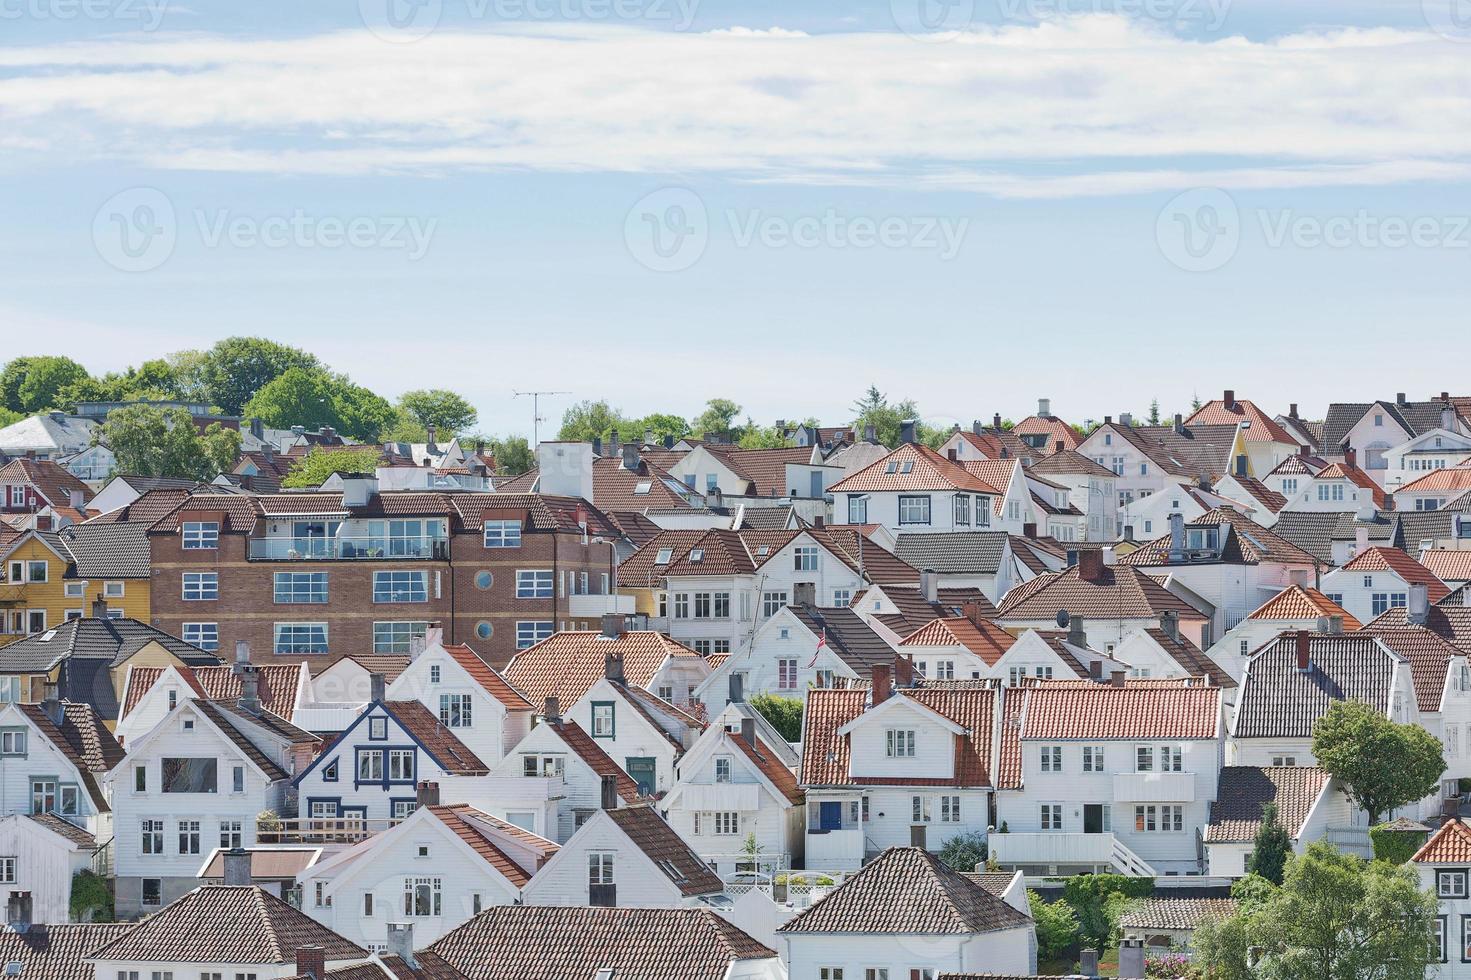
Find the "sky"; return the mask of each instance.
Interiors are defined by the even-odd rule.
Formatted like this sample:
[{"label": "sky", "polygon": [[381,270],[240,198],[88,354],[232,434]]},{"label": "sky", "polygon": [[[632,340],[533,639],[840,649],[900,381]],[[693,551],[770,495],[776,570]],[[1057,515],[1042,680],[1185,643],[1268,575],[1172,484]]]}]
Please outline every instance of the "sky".
[{"label": "sky", "polygon": [[544,437],[572,401],[605,398],[630,416],[659,411],[694,416],[709,397],[732,398],[760,423],[813,416],[839,424],[868,385],[916,402],[931,425],[1030,414],[1041,396],[1071,422],[1159,407],[1166,416],[1230,388],[1270,410],[1320,415],[1329,402],[1465,389],[1471,271],[1471,0],[310,0],[0,0],[0,357],[65,352],[96,373],[243,333],[299,345],[383,395],[448,386],[472,399],[484,432],[530,434],[533,407],[515,392],[543,390]]}]

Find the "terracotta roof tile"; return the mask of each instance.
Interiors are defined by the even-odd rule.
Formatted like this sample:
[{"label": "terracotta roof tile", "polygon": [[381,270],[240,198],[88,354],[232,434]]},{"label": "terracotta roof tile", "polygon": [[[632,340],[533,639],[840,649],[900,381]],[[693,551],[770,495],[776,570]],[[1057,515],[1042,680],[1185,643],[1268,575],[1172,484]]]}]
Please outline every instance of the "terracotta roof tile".
[{"label": "terracotta roof tile", "polygon": [[1000,621],[1024,621],[1053,620],[1060,609],[1091,619],[1157,618],[1165,610],[1174,610],[1184,622],[1205,618],[1196,610],[1135,567],[1117,564],[1103,567],[1099,580],[1091,582],[1082,578],[1078,567],[1069,568],[1029,591],[1023,593],[1014,588],[1003,600],[998,616]]},{"label": "terracotta roof tile", "polygon": [[963,617],[935,620],[906,637],[900,643],[900,647],[933,647],[960,646],[968,650],[989,665],[994,665],[1016,641],[1015,637],[990,621],[982,620],[979,624]]},{"label": "terracotta roof tile", "polygon": [[1230,918],[1238,910],[1235,898],[1146,898],[1131,906],[1120,919],[1120,925],[1127,929],[1139,929],[1148,931],[1193,930],[1208,921]]},{"label": "terracotta roof tile", "polygon": [[1044,683],[1028,689],[1021,739],[1217,739],[1221,726],[1221,690],[1217,687],[1178,686],[1167,688],[1119,687],[1103,684],[1054,686]]},{"label": "terracotta roof tile", "polygon": [[1334,462],[1313,476],[1315,480],[1325,480],[1344,479],[1363,489],[1369,490],[1376,507],[1385,507],[1387,498],[1383,490],[1369,475],[1356,465],[1351,465],[1345,462]]},{"label": "terracotta roof tile", "polygon": [[445,651],[490,695],[511,711],[534,710],[535,706],[525,697],[518,692],[498,673],[468,647],[462,644],[449,644],[444,646]]},{"label": "terracotta roof tile", "polygon": [[456,775],[485,775],[490,769],[447,727],[419,701],[388,701],[383,704],[392,714],[397,722],[417,740],[435,759],[442,769]]},{"label": "terracotta roof tile", "polygon": [[805,799],[805,794],[792,771],[782,764],[776,756],[757,739],[757,745],[753,746],[738,734],[731,734],[731,739],[751,761],[792,804],[801,805]]},{"label": "terracotta roof tile", "polygon": [[127,923],[107,923],[103,924],[34,924],[23,932],[10,929],[0,930],[0,964],[24,963],[20,976],[25,980],[95,980],[96,968],[86,959],[95,950],[115,940],[133,927]]},{"label": "terracotta roof tile", "polygon": [[1460,492],[1471,490],[1471,468],[1464,463],[1455,466],[1431,471],[1411,482],[1400,487],[1395,493],[1412,493],[1443,490]]},{"label": "terracotta roof tile", "polygon": [[[923,445],[905,444],[869,466],[843,479],[829,488],[829,492],[956,490],[995,495],[1000,492],[958,463],[949,460]],[[890,463],[896,466],[894,473],[887,472]],[[903,471],[907,464],[909,472]]]},{"label": "terracotta roof tile", "polygon": [[1466,655],[1447,640],[1426,628],[1411,626],[1397,628],[1384,625],[1371,624],[1363,632],[1376,636],[1394,653],[1409,661],[1419,709],[1427,713],[1440,711],[1450,663],[1454,658]]},{"label": "terracotta roof tile", "polygon": [[624,676],[630,684],[646,688],[669,657],[700,657],[696,652],[662,634],[650,631],[628,631],[615,640],[604,639],[598,631],[566,631],[557,633],[518,653],[502,673],[507,682],[535,704],[542,703],[546,697],[557,696],[563,705],[572,706],[605,674],[605,655],[610,652],[622,656]]},{"label": "terracotta roof tile", "polygon": [[1274,442],[1290,445],[1297,445],[1297,441],[1271,416],[1262,411],[1255,403],[1248,400],[1238,399],[1230,406],[1222,399],[1216,399],[1205,404],[1185,421],[1186,425],[1238,425],[1242,422],[1249,422],[1250,426],[1245,430],[1244,437],[1247,442]]},{"label": "terracotta roof tile", "polygon": [[1319,617],[1341,617],[1344,631],[1356,631],[1363,625],[1354,617],[1318,590],[1307,586],[1292,585],[1277,594],[1248,615],[1247,619],[1266,620],[1315,620]]},{"label": "terracotta roof tile", "polygon": [[800,781],[804,786],[825,785],[886,785],[991,786],[990,757],[996,690],[990,687],[940,685],[896,690],[894,696],[908,698],[939,713],[969,732],[956,740],[955,777],[943,779],[883,777],[853,777],[850,771],[850,736],[838,734],[838,730],[867,710],[870,693],[867,689],[809,689],[804,719]]},{"label": "terracotta roof tile", "polygon": [[[1223,540],[1221,560],[1254,563],[1266,561],[1311,565],[1315,564],[1315,556],[1230,507],[1220,507],[1209,511],[1187,523],[1186,527],[1205,527],[1227,525],[1231,528],[1230,540]],[[1119,560],[1124,564],[1138,566],[1169,565],[1170,535],[1166,534],[1148,543]]]},{"label": "terracotta roof tile", "polygon": [[1180,635],[1171,636],[1159,628],[1148,628],[1147,632],[1167,655],[1189,676],[1208,678],[1210,683],[1218,687],[1233,688],[1238,686],[1234,678],[1223,668],[1192,642]]},{"label": "terracotta roof tile", "polygon": [[564,720],[549,723],[570,751],[576,754],[598,776],[615,776],[618,794],[625,803],[632,804],[642,798],[637,783],[585,732],[574,722]]},{"label": "terracotta roof tile", "polygon": [[13,460],[0,467],[0,485],[30,485],[54,508],[71,509],[71,492],[80,492],[84,506],[94,495],[90,487],[62,466],[53,461],[22,457]]},{"label": "terracotta roof tile", "polygon": [[539,838],[466,804],[430,806],[428,810],[518,889],[529,882],[532,874],[508,856],[500,847],[488,828],[507,834],[536,849],[541,859],[549,858],[557,852],[558,846],[553,842]]},{"label": "terracotta roof tile", "polygon": [[1437,578],[1444,582],[1460,582],[1471,581],[1471,550],[1434,549],[1422,553],[1419,562]]},{"label": "terracotta roof tile", "polygon": [[1345,571],[1373,571],[1390,570],[1408,583],[1426,585],[1430,602],[1437,602],[1449,593],[1449,588],[1427,568],[1403,551],[1394,548],[1369,547],[1342,566]]},{"label": "terracotta roof tile", "polygon": [[1066,422],[1055,416],[1042,416],[1032,415],[1015,424],[1010,431],[1017,436],[1046,436],[1045,443],[1034,451],[1041,455],[1053,454],[1057,442],[1063,442],[1064,451],[1074,450],[1082,443],[1082,437]]},{"label": "terracotta roof tile", "polygon": [[1462,863],[1471,862],[1471,827],[1462,819],[1451,819],[1440,827],[1411,859],[1414,863],[1435,864]]}]

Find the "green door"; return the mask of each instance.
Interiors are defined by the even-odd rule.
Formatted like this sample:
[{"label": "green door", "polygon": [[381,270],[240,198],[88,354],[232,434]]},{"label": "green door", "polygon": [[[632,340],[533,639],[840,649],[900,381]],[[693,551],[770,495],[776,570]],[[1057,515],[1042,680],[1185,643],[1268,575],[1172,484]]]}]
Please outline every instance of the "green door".
[{"label": "green door", "polygon": [[650,795],[654,792],[656,784],[656,760],[652,757],[626,757],[625,771],[637,782],[640,793]]}]

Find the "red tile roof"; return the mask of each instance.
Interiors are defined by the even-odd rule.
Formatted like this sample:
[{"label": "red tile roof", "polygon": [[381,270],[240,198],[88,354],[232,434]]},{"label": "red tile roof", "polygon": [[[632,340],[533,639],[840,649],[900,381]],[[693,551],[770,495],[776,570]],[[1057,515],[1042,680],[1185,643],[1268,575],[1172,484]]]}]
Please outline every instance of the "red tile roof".
[{"label": "red tile roof", "polygon": [[1395,493],[1434,491],[1444,490],[1451,491],[1462,491],[1471,490],[1471,468],[1463,463],[1453,467],[1433,470],[1411,482],[1400,487]]},{"label": "red tile roof", "polygon": [[[63,467],[53,461],[22,457],[13,460],[0,467],[0,485],[30,485],[54,508],[71,510],[71,495],[73,491],[80,492],[84,506],[94,495],[90,487]],[[77,520],[84,520],[87,515],[79,513]]]},{"label": "red tile roof", "polygon": [[1449,820],[1438,829],[1411,859],[1412,862],[1430,864],[1456,864],[1471,863],[1471,827],[1462,819],[1456,818]]},{"label": "red tile roof", "polygon": [[392,714],[397,722],[423,746],[446,772],[457,775],[486,775],[490,768],[419,701],[388,701],[383,704]]},{"label": "red tile roof", "polygon": [[1345,462],[1337,462],[1329,465],[1314,476],[1314,480],[1323,480],[1344,479],[1363,489],[1369,490],[1376,507],[1384,508],[1387,498],[1382,488],[1364,471],[1356,465],[1350,465]]},{"label": "red tile roof", "polygon": [[1033,451],[1044,456],[1055,452],[1057,442],[1062,442],[1064,451],[1075,450],[1082,442],[1082,437],[1066,422],[1055,416],[1042,416],[1032,415],[1015,424],[1010,431],[1016,436],[1043,435],[1047,437],[1045,445]]},{"label": "red tile roof", "polygon": [[[901,491],[917,490],[955,490],[994,495],[1000,492],[958,463],[949,460],[926,446],[906,443],[874,463],[830,486],[829,492]],[[894,473],[887,472],[890,463],[897,464]],[[910,472],[903,471],[906,464]]]},{"label": "red tile roof", "polygon": [[1242,421],[1250,422],[1250,427],[1245,430],[1244,439],[1248,442],[1275,442],[1293,446],[1298,445],[1297,441],[1271,416],[1264,412],[1249,400],[1236,399],[1229,408],[1224,400],[1216,399],[1205,404],[1185,421],[1185,425],[1211,425],[1228,424],[1239,425]]},{"label": "red tile roof", "polygon": [[1268,803],[1277,804],[1279,820],[1293,838],[1297,837],[1313,806],[1331,777],[1324,769],[1313,767],[1238,767],[1222,767],[1216,801],[1211,804],[1209,821],[1203,837],[1208,842],[1233,843],[1253,841],[1262,823],[1263,806]]},{"label": "red tile roof", "polygon": [[1341,616],[1344,630],[1351,631],[1360,629],[1362,625],[1358,620],[1320,591],[1310,587],[1293,585],[1274,596],[1248,615],[1247,619],[1270,620],[1315,620],[1319,617]]},{"label": "red tile roof", "polygon": [[994,665],[1017,640],[1014,636],[990,621],[983,620],[978,624],[964,617],[935,619],[900,641],[900,647],[962,646],[989,665]]},{"label": "red tile roof", "polygon": [[510,836],[535,849],[540,857],[535,867],[560,849],[555,843],[538,837],[466,804],[429,806],[430,812],[518,889],[528,883],[532,874],[502,851],[493,836],[484,829],[488,827]]},{"label": "red tile roof", "polygon": [[1221,721],[1221,690],[1217,687],[1174,686],[1169,688],[1119,687],[1104,684],[1055,686],[1044,683],[1028,690],[1021,739],[1216,739]]},{"label": "red tile roof", "polygon": [[562,705],[570,706],[576,703],[596,681],[605,676],[605,655],[611,653],[622,656],[624,677],[629,684],[646,688],[669,657],[689,657],[701,659],[696,652],[662,634],[651,631],[629,631],[614,640],[604,639],[598,631],[566,631],[557,633],[518,653],[502,673],[506,681],[535,704],[542,703],[546,697],[557,696]]},{"label": "red tile roof", "polygon": [[997,617],[1001,621],[1052,621],[1060,609],[1089,618],[1114,619],[1155,618],[1168,609],[1179,614],[1181,621],[1198,621],[1205,618],[1201,613],[1138,569],[1127,565],[1103,566],[1099,581],[1085,581],[1076,566],[1059,573],[1032,590],[1014,589],[1004,597]]},{"label": "red tile roof", "polygon": [[1421,584],[1426,585],[1430,603],[1434,603],[1449,594],[1450,589],[1428,569],[1405,552],[1394,548],[1375,546],[1366,549],[1343,566],[1344,571],[1392,571],[1409,584]]},{"label": "red tile roof", "polygon": [[782,764],[772,752],[757,739],[757,745],[753,746],[738,734],[731,734],[730,739],[791,803],[799,805],[805,800],[805,794],[792,771]]},{"label": "red tile roof", "polygon": [[642,798],[637,783],[585,732],[574,722],[564,720],[549,723],[570,751],[574,753],[600,777],[610,775],[615,777],[618,795],[627,803],[631,804]]},{"label": "red tile roof", "polygon": [[535,710],[535,706],[525,697],[518,692],[496,671],[464,644],[449,644],[444,646],[445,651],[490,695],[511,711]]},{"label": "red tile roof", "polygon": [[1420,560],[1421,564],[1440,580],[1450,582],[1471,581],[1471,550],[1433,549],[1421,553]]},{"label": "red tile roof", "polygon": [[638,804],[604,811],[621,830],[685,896],[711,895],[723,891],[724,883],[650,804]]},{"label": "red tile roof", "polygon": [[870,693],[867,689],[812,689],[808,691],[802,745],[801,784],[806,785],[914,785],[983,787],[992,785],[989,764],[996,691],[992,688],[954,685],[902,689],[894,693],[928,707],[967,730],[967,734],[956,738],[954,778],[852,777],[850,770],[850,736],[838,734],[838,730],[867,710]]}]

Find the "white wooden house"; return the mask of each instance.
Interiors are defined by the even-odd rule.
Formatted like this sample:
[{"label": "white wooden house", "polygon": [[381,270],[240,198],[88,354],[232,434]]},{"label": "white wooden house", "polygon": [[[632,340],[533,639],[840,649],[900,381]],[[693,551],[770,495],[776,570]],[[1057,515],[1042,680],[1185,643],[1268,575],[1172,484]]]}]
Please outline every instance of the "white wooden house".
[{"label": "white wooden house", "polygon": [[94,868],[94,853],[98,847],[97,839],[85,830],[53,814],[15,814],[0,817],[0,899],[4,904],[7,926],[20,927],[37,923],[65,923],[71,921],[70,905],[73,881],[77,873]]},{"label": "white wooden house", "polygon": [[112,813],[108,789],[101,777],[124,756],[122,750],[91,706],[58,701],[52,692],[41,704],[0,704],[0,814],[55,814],[105,842],[112,834]]},{"label": "white wooden house", "polygon": [[668,702],[622,680],[621,665],[615,661],[611,667],[614,675],[597,680],[565,715],[574,722],[637,783],[642,793],[649,795],[666,791],[673,785],[675,762],[705,727],[702,722]]},{"label": "white wooden house", "polygon": [[1444,823],[1412,858],[1410,865],[1417,873],[1420,887],[1436,896],[1440,912],[1436,919],[1432,962],[1425,975],[1436,980],[1466,980],[1471,977],[1471,827],[1461,820],[1453,819]]}]

